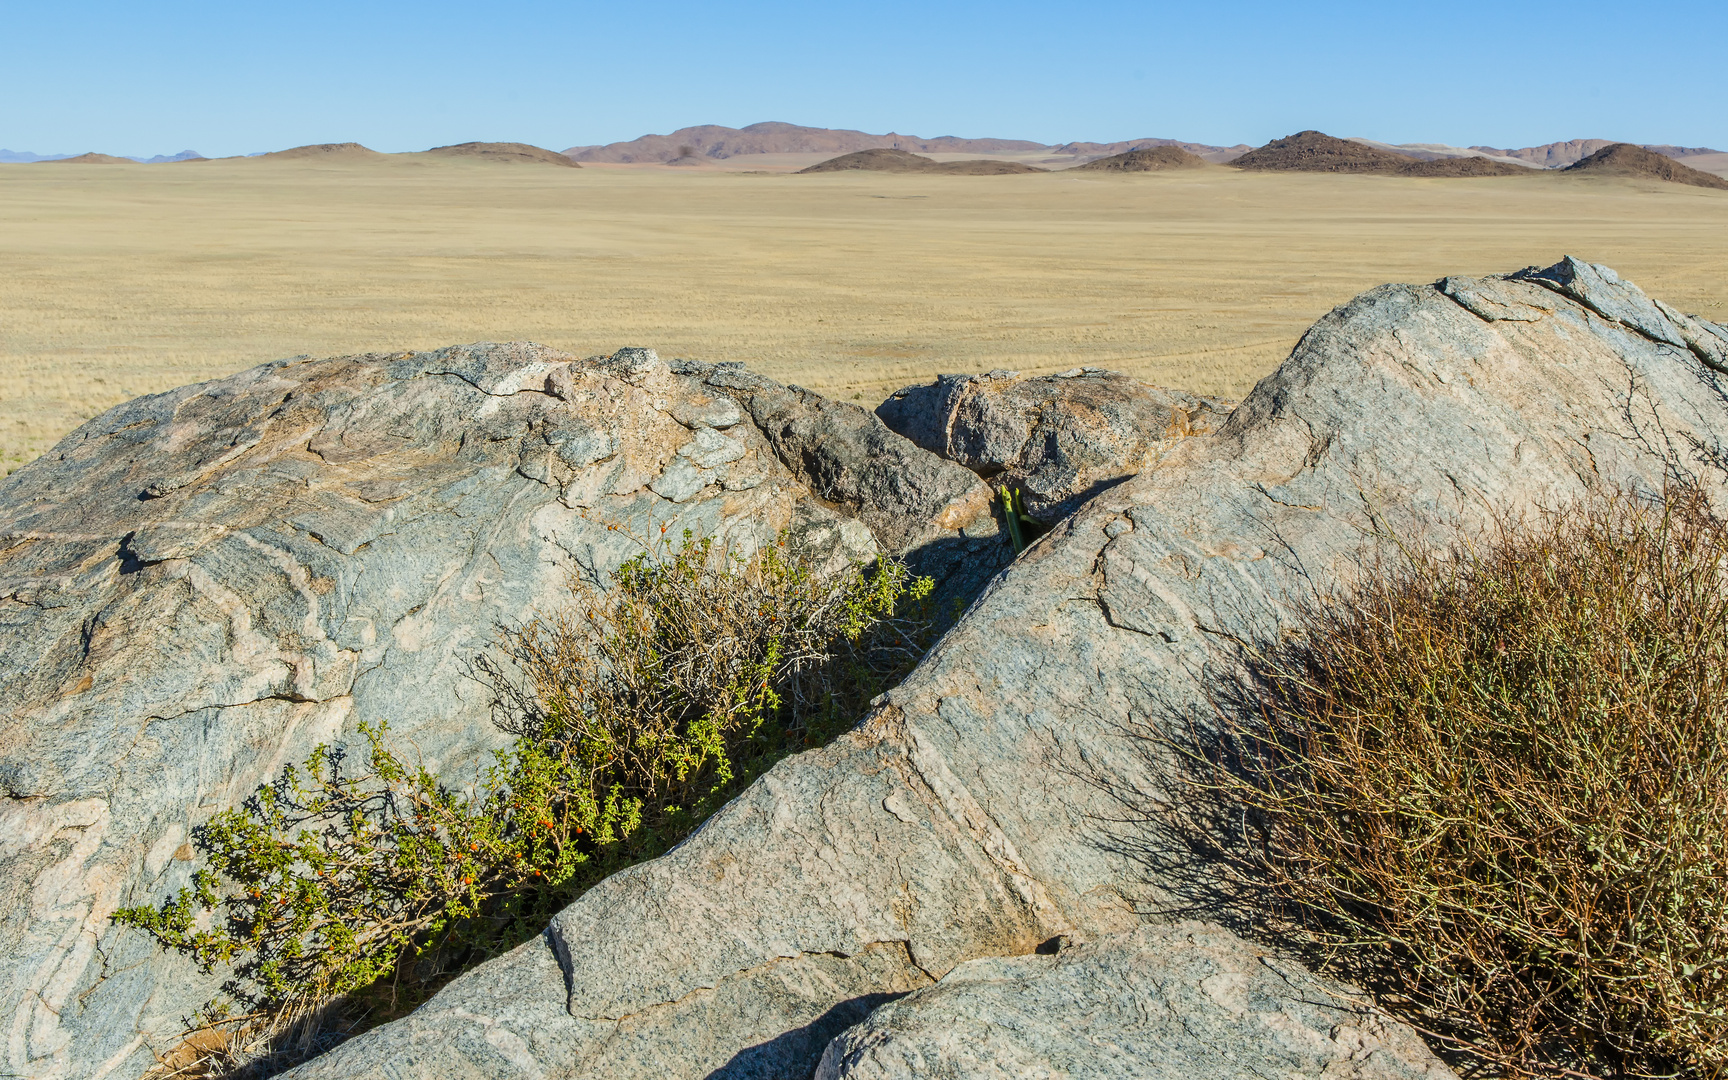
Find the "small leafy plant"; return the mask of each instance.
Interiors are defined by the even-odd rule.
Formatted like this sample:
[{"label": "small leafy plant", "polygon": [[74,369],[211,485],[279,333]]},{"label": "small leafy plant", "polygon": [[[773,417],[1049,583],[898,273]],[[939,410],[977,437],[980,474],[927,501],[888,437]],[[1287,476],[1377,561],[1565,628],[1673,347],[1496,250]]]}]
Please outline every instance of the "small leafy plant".
[{"label": "small leafy plant", "polygon": [[1238,707],[1226,708],[1223,749],[1193,755],[1198,794],[1215,796],[1244,827],[1230,867],[1240,883],[1268,889],[1281,925],[1306,937],[1335,968],[1378,991],[1383,1003],[1475,1067],[1507,1076],[1728,1077],[1728,531],[1696,489],[1679,488],[1660,501],[1609,497],[1477,546],[1420,553],[1311,608],[1289,639],[1255,656]]},{"label": "small leafy plant", "polygon": [[1004,485],[999,487],[1000,499],[1011,542],[1017,555],[1025,550],[1030,544],[1047,530],[1047,526],[1026,514],[1023,493],[1018,489],[1011,489]]},{"label": "small leafy plant", "polygon": [[207,859],[188,887],[159,905],[124,908],[113,917],[196,959],[206,970],[231,969],[227,1001],[211,1005],[204,1024],[275,1036],[296,1023],[308,1051],[314,1028],[329,1029],[331,1001],[376,1020],[417,1001],[451,974],[537,933],[556,911],[611,871],[665,851],[777,759],[837,735],[861,715],[871,697],[902,678],[927,647],[931,626],[921,610],[932,588],[893,557],[825,575],[784,539],[744,559],[685,533],[680,544],[663,537],[621,567],[606,590],[572,579],[572,604],[502,633],[495,655],[479,657],[476,670],[495,692],[494,722],[516,738],[467,786],[456,786],[394,749],[386,723],[361,723],[361,750],[321,746],[237,808],[217,814],[194,834]]}]

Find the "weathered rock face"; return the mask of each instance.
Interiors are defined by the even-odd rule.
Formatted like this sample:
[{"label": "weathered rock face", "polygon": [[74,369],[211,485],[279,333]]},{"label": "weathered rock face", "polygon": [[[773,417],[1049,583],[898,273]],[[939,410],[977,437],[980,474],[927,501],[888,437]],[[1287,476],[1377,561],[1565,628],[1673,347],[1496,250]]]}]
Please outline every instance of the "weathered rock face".
[{"label": "weathered rock face", "polygon": [[1056,376],[1024,377],[1015,372],[941,376],[935,383],[903,388],[878,407],[877,414],[887,426],[924,448],[1023,493],[1028,515],[1048,524],[1066,516],[1104,488],[1146,468],[1179,439],[1212,430],[1229,410],[1229,403],[1148,385],[1120,373],[1085,367]]},{"label": "weathered rock face", "polygon": [[1345,987],[1322,979],[1213,925],[1190,922],[1141,929],[1094,944],[1077,945],[1057,955],[978,959],[961,964],[936,984],[881,1007],[829,1044],[815,1073],[816,1080],[1005,1080],[1030,1077],[1113,1078],[1117,1080],[1258,1080],[1265,1077],[1351,1077],[1363,1080],[1439,1080],[1453,1076],[1410,1029],[1384,1020]]},{"label": "weathered rock face", "polygon": [[795,386],[782,386],[735,365],[708,366],[691,363],[686,369],[739,398],[786,466],[825,503],[864,522],[888,550],[907,553],[913,569],[939,581],[939,600],[970,599],[1012,554],[992,515],[990,490],[975,474],[912,444],[871,414],[851,404],[834,401]]},{"label": "weathered rock face", "polygon": [[[558,600],[568,572],[599,579],[665,526],[716,535],[745,552],[789,528],[838,561],[889,547],[961,543],[978,478],[890,434],[865,410],[819,401],[733,369],[671,368],[646,349],[586,362],[530,344],[464,346],[427,353],[286,361],[124,405],[87,424],[0,485],[0,942],[7,957],[0,992],[9,1038],[3,1072],[30,1078],[137,1076],[215,986],[138,934],[108,924],[116,907],[155,900],[187,881],[188,829],[322,743],[350,738],[357,720],[382,721],[458,782],[501,737],[488,723],[486,691],[464,677],[465,664],[504,625]],[[886,457],[920,480],[909,492],[872,468]],[[809,491],[815,476],[848,476],[844,498]],[[776,448],[795,427],[805,444],[787,468]],[[757,425],[749,408],[777,394],[773,425]]]},{"label": "weathered rock face", "polygon": [[[546,936],[457,980],[415,1014],[366,1034],[295,1071],[295,1077],[755,1077],[808,1075],[835,1029],[889,996],[945,978],[971,959],[1027,955],[1057,934],[1101,943],[1139,927],[1135,904],[1169,886],[1131,858],[1135,838],[1112,830],[1117,805],[1099,784],[1141,791],[1151,782],[1124,727],[1205,709],[1207,682],[1229,658],[1215,643],[1276,633],[1287,598],[1339,580],[1391,533],[1412,540],[1481,526],[1493,515],[1564,503],[1602,485],[1657,490],[1677,470],[1698,475],[1718,498],[1728,457],[1728,381],[1703,362],[1687,334],[1709,352],[1728,332],[1701,320],[1678,321],[1606,271],[1574,262],[1531,276],[1378,287],[1324,317],[1214,434],[1177,441],[1149,470],[1096,496],[1000,575],[916,672],[842,740],[781,763],[673,852],[608,879],[560,914]],[[1259,1020],[1232,1028],[1206,1020],[1204,1030],[1234,1033],[1215,1048],[1249,1060],[1277,1053]],[[885,1015],[888,1045],[917,1046],[919,997]],[[1411,1051],[1396,1050],[1386,1068],[1436,1071]],[[1342,1042],[1325,1072],[1350,1076],[1355,1050]],[[1407,1032],[1387,1030],[1382,1045],[1408,1047]],[[1180,994],[1182,1008],[1228,1008]]]}]

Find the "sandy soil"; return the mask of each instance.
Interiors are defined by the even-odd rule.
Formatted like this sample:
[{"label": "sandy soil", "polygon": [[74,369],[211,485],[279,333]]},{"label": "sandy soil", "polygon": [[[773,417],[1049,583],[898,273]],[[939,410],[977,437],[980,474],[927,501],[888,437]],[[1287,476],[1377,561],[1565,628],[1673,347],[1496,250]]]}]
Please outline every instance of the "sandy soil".
[{"label": "sandy soil", "polygon": [[534,339],[586,356],[640,343],[674,356],[746,361],[769,374],[872,406],[895,387],[945,371],[1111,366],[1163,384],[1238,397],[1275,366],[1310,322],[1334,305],[1377,283],[1499,271],[1571,254],[1610,264],[1678,307],[1728,321],[1728,193],[1652,182],[1558,176],[1464,179],[1248,174],[1225,168],[1136,175],[1062,174],[976,177],[865,174],[753,175],[698,168],[537,168],[419,157],[356,162],[234,160],[118,169],[0,165],[0,472],[38,454],[82,420],[122,400],[284,356],[420,348],[485,339]]}]

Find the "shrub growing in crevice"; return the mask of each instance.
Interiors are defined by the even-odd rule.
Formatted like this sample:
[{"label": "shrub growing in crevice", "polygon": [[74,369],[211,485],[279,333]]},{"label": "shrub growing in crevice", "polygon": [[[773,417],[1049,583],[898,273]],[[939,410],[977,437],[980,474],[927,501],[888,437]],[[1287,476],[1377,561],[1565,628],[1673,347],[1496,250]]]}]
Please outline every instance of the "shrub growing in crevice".
[{"label": "shrub growing in crevice", "polygon": [[1377,991],[1384,1006],[1428,1033],[1435,1047],[1502,1076],[1728,1076],[1728,532],[1695,489],[1674,489],[1664,501],[1610,497],[1452,552],[1407,552],[1404,562],[1310,607],[1282,643],[1253,656],[1240,699],[1250,710],[1223,709],[1224,739],[1187,758],[1194,801],[1232,808],[1243,829],[1223,869],[1237,884],[1269,894],[1280,927],[1314,946],[1332,969]]},{"label": "shrub growing in crevice", "polygon": [[361,752],[320,747],[238,808],[218,814],[194,833],[206,860],[190,887],[159,905],[123,909],[114,921],[150,932],[162,946],[189,954],[207,970],[231,967],[226,1000],[209,1006],[200,1029],[252,1047],[250,1058],[222,1044],[199,1059],[207,1073],[250,1059],[266,1072],[416,1004],[452,975],[539,932],[554,913],[608,873],[665,851],[778,759],[841,733],[918,662],[933,632],[924,604],[932,587],[892,557],[825,575],[783,539],[745,559],[685,533],[680,543],[662,537],[623,565],[605,590],[572,577],[572,604],[502,632],[495,656],[478,658],[476,671],[495,690],[494,721],[515,738],[469,786],[458,786],[412,762],[392,744],[386,723],[360,724]]}]

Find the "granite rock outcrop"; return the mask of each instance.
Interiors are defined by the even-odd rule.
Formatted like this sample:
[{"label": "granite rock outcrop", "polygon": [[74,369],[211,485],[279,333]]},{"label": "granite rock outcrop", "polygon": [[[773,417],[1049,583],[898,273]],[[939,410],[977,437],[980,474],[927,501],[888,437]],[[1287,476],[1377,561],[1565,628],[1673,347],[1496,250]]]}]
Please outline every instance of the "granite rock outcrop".
[{"label": "granite rock outcrop", "polygon": [[[916,1048],[976,980],[967,962],[1032,955],[1054,938],[1094,943],[1102,956],[1138,948],[1149,914],[1192,899],[1148,866],[1183,858],[1180,850],[1142,859],[1158,837],[1133,834],[1111,793],[1155,791],[1155,775],[1134,735],[1211,708],[1208,687],[1236,663],[1229,643],[1275,636],[1295,599],[1348,578],[1391,541],[1443,540],[1606,489],[1659,493],[1675,475],[1693,476],[1721,506],[1728,466],[1728,382],[1709,361],[1728,331],[1710,321],[1676,315],[1606,269],[1570,259],[1544,271],[1373,289],[1326,315],[1213,433],[1176,440],[1142,473],[1097,494],[1000,574],[917,670],[841,740],[780,763],[671,853],[607,879],[559,915],[543,937],[458,979],[413,1015],[370,1032],[295,1070],[294,1077],[754,1077],[811,1075],[835,1038],[892,999],[891,1011],[839,1043],[829,1065],[847,1069],[851,1047]],[[1396,1052],[1361,1063],[1362,1043],[1339,1038],[1306,1059],[1320,1075],[1447,1075],[1394,1025],[1373,1035]],[[1200,1015],[1199,1030],[1230,1032],[1213,1050],[1253,1061],[1277,1053],[1262,1024],[1219,1025]],[[1224,1009],[1226,1005],[1181,993],[1165,999],[1180,1011]],[[997,970],[1021,970],[1039,961],[995,961]]]},{"label": "granite rock outcrop", "polygon": [[1149,385],[1121,373],[1094,368],[1079,368],[1055,376],[1029,377],[1010,371],[994,371],[981,375],[942,375],[934,382],[895,391],[876,411],[887,426],[921,447],[970,468],[993,483],[1021,490],[1028,515],[1047,524],[1066,516],[1099,491],[1145,469],[1178,440],[1216,428],[1235,403]]},{"label": "granite rock outcrop", "polygon": [[[186,879],[187,828],[360,719],[387,719],[447,775],[459,778],[490,745],[484,698],[463,681],[460,661],[557,592],[567,572],[600,576],[636,549],[623,533],[687,527],[748,547],[793,527],[839,559],[890,548],[984,590],[917,669],[836,742],[780,762],[670,853],[607,878],[558,915],[542,936],[458,978],[419,1009],[295,1068],[294,1078],[467,1078],[896,1076],[907,1067],[1107,1069],[1104,1044],[1139,1045],[1159,1008],[1193,1040],[1182,1060],[1267,1062],[1329,1076],[1448,1076],[1406,1028],[1350,1009],[1326,1026],[1322,1006],[1262,995],[1268,970],[1288,986],[1346,993],[1212,923],[1164,924],[1156,914],[1193,898],[1143,857],[1157,840],[1122,822],[1117,795],[1156,790],[1141,734],[1211,708],[1210,686],[1235,664],[1231,643],[1276,636],[1295,599],[1344,580],[1392,542],[1442,540],[1606,489],[1654,493],[1682,475],[1728,506],[1728,328],[1675,311],[1604,268],[1569,258],[1545,270],[1372,289],[1322,319],[1229,416],[1205,399],[1145,394],[1112,378],[942,380],[874,416],[730,366],[663,362],[646,349],[585,361],[527,344],[468,346],[428,353],[291,361],[120,406],[0,484],[0,871],[8,1072],[40,1078],[136,1076],[209,989],[191,970],[105,922],[116,906],[157,898]],[[1006,569],[981,473],[1014,477],[1054,526]],[[942,1029],[977,1011],[1027,1022],[962,1046],[942,1042]],[[1091,999],[1087,1030],[1050,1031],[1061,1010]],[[1147,983],[1150,950],[1170,979]]]},{"label": "granite rock outcrop", "polygon": [[6,957],[0,992],[8,1038],[4,1073],[41,1080],[138,1075],[171,1044],[216,983],[107,919],[117,907],[155,900],[185,884],[194,856],[190,830],[323,742],[342,743],[360,720],[379,721],[456,784],[505,738],[488,723],[489,693],[464,673],[498,629],[560,600],[568,573],[599,581],[647,540],[688,528],[745,552],[789,530],[829,561],[982,544],[997,566],[1008,556],[993,531],[985,488],[972,472],[911,446],[864,410],[788,390],[735,368],[667,364],[646,348],[583,360],[532,344],[465,345],[430,352],[277,361],[231,377],[129,402],[91,421],[0,484],[0,940]]},{"label": "granite rock outcrop", "polygon": [[1349,1077],[1364,1080],[1441,1080],[1452,1075],[1409,1028],[1390,1022],[1360,995],[1210,924],[1184,922],[1145,927],[1095,943],[1074,945],[1055,954],[967,960],[938,983],[882,1006],[827,1045],[814,1080],[1008,1080],[1025,1077],[1110,1078],[1117,1080],[1259,1080],[1266,1077]]}]

